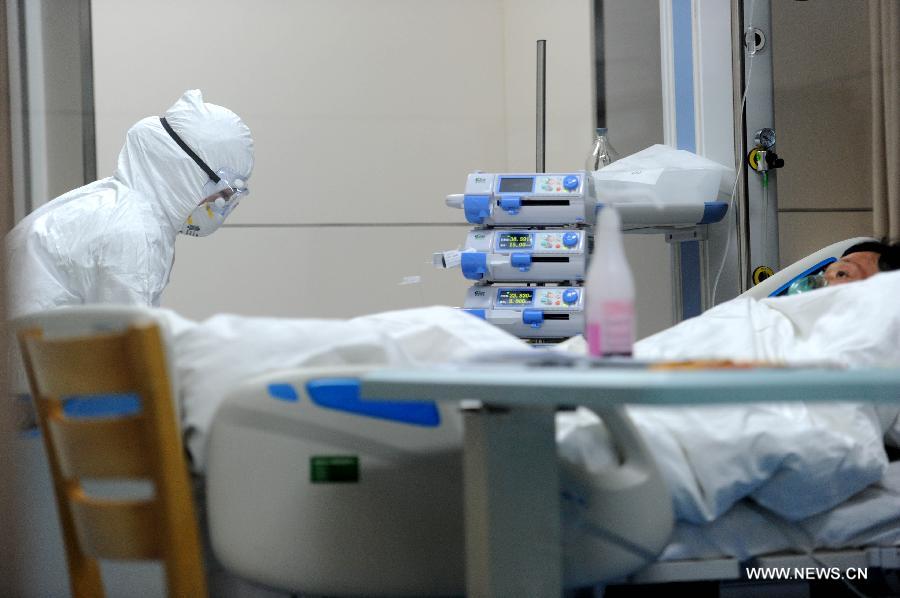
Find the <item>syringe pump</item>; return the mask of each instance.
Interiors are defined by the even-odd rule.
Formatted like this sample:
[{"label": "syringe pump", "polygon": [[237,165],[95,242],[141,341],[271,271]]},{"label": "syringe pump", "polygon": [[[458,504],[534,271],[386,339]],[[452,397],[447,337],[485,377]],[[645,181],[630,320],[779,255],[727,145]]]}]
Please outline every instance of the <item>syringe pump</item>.
[{"label": "syringe pump", "polygon": [[468,233],[465,252],[460,253],[460,265],[464,277],[470,280],[485,282],[529,281],[534,282],[580,281],[585,278],[586,256],[589,251],[586,230],[575,229],[549,228],[545,229],[475,229]]},{"label": "syringe pump", "polygon": [[593,206],[586,203],[585,177],[583,172],[568,173],[473,173],[468,175],[465,193],[447,196],[446,203],[449,207],[462,208],[469,223],[486,226],[545,226],[579,224],[584,223],[587,215],[593,215]]}]

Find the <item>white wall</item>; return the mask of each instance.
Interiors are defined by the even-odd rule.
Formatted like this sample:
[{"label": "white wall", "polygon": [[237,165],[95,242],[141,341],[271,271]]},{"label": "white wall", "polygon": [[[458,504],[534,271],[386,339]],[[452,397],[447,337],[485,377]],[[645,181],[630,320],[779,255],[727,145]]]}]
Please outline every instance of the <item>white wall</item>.
[{"label": "white wall", "polygon": [[42,0],[43,50],[44,107],[46,111],[46,173],[47,179],[46,196],[35,198],[36,206],[85,183],[83,165],[83,130],[81,42],[80,33],[80,2],[69,0]]},{"label": "white wall", "polygon": [[[140,1],[93,0],[93,15],[98,174],[111,174],[126,128],[143,116],[162,113],[185,88],[201,87],[207,100],[230,107],[243,117],[254,133],[258,156],[249,196],[222,231],[206,239],[179,239],[176,263],[163,303],[187,316],[201,318],[219,312],[308,317],[347,317],[380,310],[434,304],[461,305],[467,283],[457,271],[438,271],[429,266],[432,251],[458,247],[468,230],[461,212],[444,207],[445,194],[460,192],[467,173],[473,170],[534,170],[535,40],[548,41],[547,169],[580,170],[590,145],[592,127],[590,0],[555,2],[551,0],[332,0],[244,0]],[[642,238],[627,243],[636,263],[658,263],[641,257],[654,240]],[[642,335],[663,326],[650,315],[640,323]],[[651,302],[646,314],[662,311],[668,324],[670,309]],[[398,285],[407,276],[421,276],[421,284]]]},{"label": "white wall", "polygon": [[[111,172],[125,129],[142,116],[161,113],[186,88],[201,87],[208,101],[232,107],[253,129],[258,154],[249,197],[220,233],[205,239],[179,239],[176,264],[163,304],[196,319],[221,311],[288,316],[349,316],[385,309],[461,301],[466,284],[458,273],[435,271],[428,265],[433,251],[457,246],[465,237],[462,214],[444,207],[445,194],[459,192],[467,172],[476,169],[504,169],[506,160],[503,60],[503,15],[501,2],[421,0],[257,1],[127,2],[96,0],[93,5],[99,172]],[[210,14],[234,24],[220,31],[209,25]],[[397,286],[404,276],[423,276],[421,285]]]}]

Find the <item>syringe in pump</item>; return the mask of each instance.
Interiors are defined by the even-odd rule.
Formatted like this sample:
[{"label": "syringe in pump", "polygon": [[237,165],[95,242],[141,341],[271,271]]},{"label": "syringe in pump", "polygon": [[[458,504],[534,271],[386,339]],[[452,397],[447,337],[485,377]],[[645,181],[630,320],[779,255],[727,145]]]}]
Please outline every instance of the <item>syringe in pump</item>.
[{"label": "syringe in pump", "polygon": [[585,223],[594,213],[592,200],[587,197],[584,172],[568,173],[473,173],[468,175],[465,193],[446,196],[446,206],[464,209],[467,222],[484,226],[555,226]]},{"label": "syringe in pump", "polygon": [[[589,192],[584,171],[577,171],[572,173],[473,173],[468,175],[464,194],[447,195],[446,206],[465,210],[466,221],[483,227],[551,227],[593,225],[597,206],[609,201],[603,192],[596,198]],[[728,203],[716,201],[682,201],[676,198],[663,202],[645,192],[634,191],[628,200],[622,200],[623,192],[617,191],[615,204],[626,230],[640,229],[683,228],[718,222],[727,213]]]},{"label": "syringe in pump", "polygon": [[440,252],[434,263],[444,268],[459,265],[465,279],[486,283],[526,281],[539,282],[580,281],[584,279],[586,268],[586,256],[589,250],[587,230],[557,227],[540,229],[531,228],[509,229],[476,228],[468,233],[464,250],[455,254],[452,263],[444,257],[447,252]]}]

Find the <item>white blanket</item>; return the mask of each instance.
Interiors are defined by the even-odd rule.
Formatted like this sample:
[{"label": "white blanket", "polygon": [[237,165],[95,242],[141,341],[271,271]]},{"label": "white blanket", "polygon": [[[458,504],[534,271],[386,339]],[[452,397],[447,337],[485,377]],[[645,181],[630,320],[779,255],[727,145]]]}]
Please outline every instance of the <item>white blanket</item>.
[{"label": "white blanket", "polygon": [[[688,408],[629,408],[629,412],[653,452],[673,492],[677,518],[700,524],[716,519],[746,496],[792,522],[830,509],[880,479],[887,465],[882,435],[897,439],[899,428],[890,428],[899,410],[895,404],[876,407],[867,403],[813,404],[796,402],[787,404],[761,403],[738,407],[707,406]],[[735,299],[637,343],[635,357],[650,359],[696,359],[713,358],[789,362],[832,361],[852,367],[877,366],[900,367],[900,272],[880,274],[862,282],[828,288],[797,296],[761,300]],[[583,464],[597,459],[597,447],[586,448],[585,437],[603,438],[602,425],[591,413],[583,410],[563,418],[557,434],[564,455]],[[583,350],[583,343],[571,343],[569,350]],[[865,399],[861,396],[847,396],[848,401]],[[587,460],[581,452],[594,455]]]},{"label": "white blanket", "polygon": [[411,365],[461,360],[488,347],[509,350],[523,347],[522,341],[468,313],[447,307],[431,307],[383,313],[346,320],[266,318],[219,314],[200,323],[192,323],[169,313],[174,340],[174,359],[177,383],[180,391],[183,428],[193,468],[201,472],[205,466],[205,443],[213,415],[228,391],[248,378],[270,371],[299,367],[352,364]]},{"label": "white blanket", "polygon": [[[674,494],[677,517],[697,524],[713,520],[746,496],[789,520],[802,519],[833,507],[880,478],[887,464],[881,434],[898,410],[892,407],[880,423],[871,404],[831,404],[824,406],[761,403],[743,407],[635,408],[630,411],[658,460]],[[197,324],[179,320],[174,327],[175,360],[187,441],[195,469],[203,470],[206,432],[215,411],[227,391],[245,378],[272,370],[326,364],[421,364],[463,359],[478,351],[522,349],[523,342],[468,314],[444,306],[384,313],[345,321],[260,318],[221,315]],[[788,298],[758,301],[738,298],[637,344],[636,355],[642,358],[719,358],[785,360],[831,359],[853,366],[900,364],[900,272],[879,275],[869,280]],[[602,424],[591,412],[580,410],[573,415],[559,417],[558,434],[561,456],[597,470],[613,458]]]}]

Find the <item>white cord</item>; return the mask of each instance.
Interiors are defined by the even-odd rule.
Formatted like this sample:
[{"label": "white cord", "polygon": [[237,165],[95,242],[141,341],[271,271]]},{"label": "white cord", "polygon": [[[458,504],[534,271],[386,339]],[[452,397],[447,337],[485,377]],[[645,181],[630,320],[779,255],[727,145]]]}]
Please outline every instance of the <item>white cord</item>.
[{"label": "white cord", "polygon": [[[729,209],[730,213],[734,213],[737,187],[743,175],[745,169],[742,168],[745,150],[744,140],[743,135],[740,141],[738,155],[736,159],[735,172],[735,180],[729,204]],[[714,281],[712,292],[711,300],[714,306],[716,302],[717,290],[720,278],[726,264],[733,234],[733,226],[728,226],[728,233],[721,263]],[[739,113],[739,118],[742,122],[746,103],[747,94],[750,87],[755,52],[750,53],[747,77],[745,81]],[[750,11],[750,21],[744,31],[745,40],[741,43],[745,47],[746,31],[752,28],[755,8],[755,0],[752,1]]]}]

